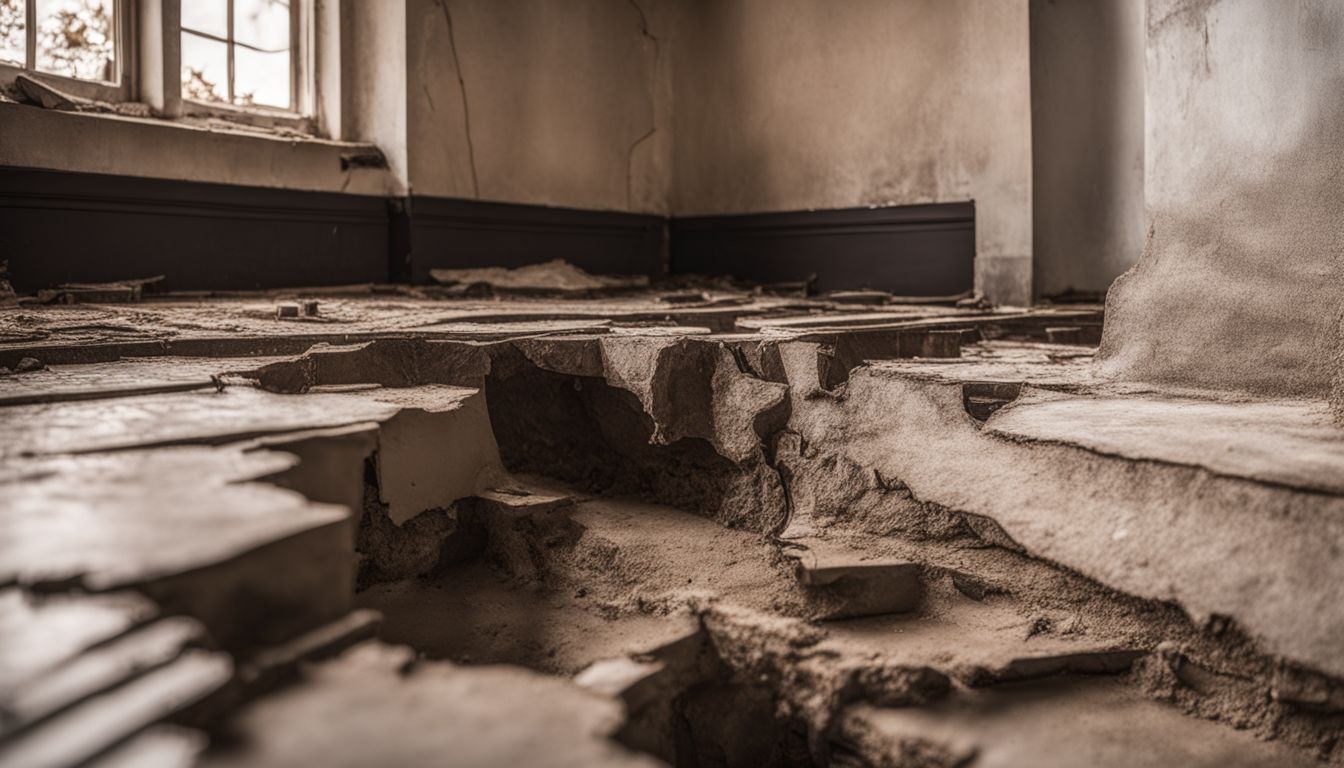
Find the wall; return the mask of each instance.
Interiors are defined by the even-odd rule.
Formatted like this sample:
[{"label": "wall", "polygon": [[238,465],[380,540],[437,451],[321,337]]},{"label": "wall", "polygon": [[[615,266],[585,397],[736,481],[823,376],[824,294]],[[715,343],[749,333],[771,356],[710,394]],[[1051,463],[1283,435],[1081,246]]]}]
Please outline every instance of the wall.
[{"label": "wall", "polygon": [[665,54],[641,2],[653,7],[651,0],[407,0],[409,181],[415,194],[663,214],[666,210],[667,155],[670,145],[664,112],[669,105]]},{"label": "wall", "polygon": [[[1325,396],[1340,367],[1340,323],[1344,285],[1344,3],[1328,0],[1265,3],[1260,0],[1149,0],[1146,51],[1147,106],[1146,201],[1150,233],[1141,262],[1110,289],[1100,369],[1121,378],[1288,395]],[[1336,405],[1344,409],[1344,395],[1336,389]]]},{"label": "wall", "polygon": [[1034,293],[1042,297],[1072,292],[1104,294],[1114,279],[1136,263],[1144,244],[1144,7],[1141,0],[1030,0],[1030,23]]},{"label": "wall", "polygon": [[4,232],[0,260],[6,260],[14,289],[27,293],[69,282],[99,282],[164,276],[155,290],[227,290],[388,282],[388,202],[383,197],[53,171],[0,167],[0,231]]},{"label": "wall", "polygon": [[406,7],[402,0],[341,0],[339,25],[340,29],[341,94],[340,131],[342,138],[374,143],[382,150],[404,195],[408,176],[407,103],[407,47],[405,35]]},{"label": "wall", "polygon": [[1031,148],[1027,0],[845,0],[687,0],[674,4],[673,50],[674,162],[670,207],[674,215],[741,213],[974,200],[976,205],[977,286],[1001,302],[1026,303],[1031,289]]},{"label": "wall", "polygon": [[[323,124],[345,139],[378,144],[390,169],[342,168],[344,145],[185,128],[180,123],[53,113],[0,103],[0,165],[412,198],[443,197],[652,214],[723,214],[975,201],[976,283],[995,300],[1023,304],[1030,294],[1031,166],[1026,0],[848,0],[843,4],[811,0],[320,0],[318,100]],[[458,254],[427,253],[435,263]]]}]

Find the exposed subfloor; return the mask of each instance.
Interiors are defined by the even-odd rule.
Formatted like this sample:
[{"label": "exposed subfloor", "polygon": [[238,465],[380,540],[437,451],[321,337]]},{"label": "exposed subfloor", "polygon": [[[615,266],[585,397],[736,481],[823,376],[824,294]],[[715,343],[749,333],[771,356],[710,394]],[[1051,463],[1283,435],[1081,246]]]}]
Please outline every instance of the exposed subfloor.
[{"label": "exposed subfloor", "polygon": [[1148,388],[1098,379],[1090,363],[1101,320],[1099,307],[1046,307],[1026,312],[908,303],[869,294],[818,299],[747,293],[724,288],[472,298],[460,291],[388,289],[316,295],[316,312],[276,313],[302,295],[179,296],[124,304],[22,306],[0,320],[0,692],[0,765],[249,765],[1107,766],[1344,764],[1344,436],[1322,404]]}]

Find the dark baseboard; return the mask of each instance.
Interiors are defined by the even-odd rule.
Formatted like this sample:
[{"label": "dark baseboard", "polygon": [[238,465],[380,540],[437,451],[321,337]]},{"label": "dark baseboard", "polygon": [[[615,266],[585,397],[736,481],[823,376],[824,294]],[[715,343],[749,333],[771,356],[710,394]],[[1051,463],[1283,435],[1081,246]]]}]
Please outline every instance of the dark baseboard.
[{"label": "dark baseboard", "polygon": [[908,295],[950,295],[972,288],[974,275],[974,207],[973,203],[667,219],[660,216],[428,197],[402,199],[0,167],[0,258],[9,260],[9,276],[17,291],[26,293],[68,282],[102,282],[164,275],[163,290],[234,290],[392,282],[427,283],[430,269],[526,265],[560,258],[592,273],[662,275],[668,273],[730,275],[766,283],[802,280],[815,273],[819,290],[871,287]]},{"label": "dark baseboard", "polygon": [[665,219],[659,216],[414,196],[409,203],[409,280],[418,283],[427,281],[431,268],[517,267],[559,258],[594,274],[665,274],[663,250]]},{"label": "dark baseboard", "polygon": [[10,279],[21,293],[69,282],[99,282],[164,275],[164,290],[228,290],[291,286],[383,282],[387,281],[388,200],[376,197],[0,167],[0,259],[8,259]]},{"label": "dark baseboard", "polygon": [[975,239],[973,202],[872,208],[679,218],[672,218],[670,232],[672,272],[682,274],[724,274],[764,283],[799,281],[815,275],[818,291],[869,287],[906,295],[954,295],[974,286]]}]

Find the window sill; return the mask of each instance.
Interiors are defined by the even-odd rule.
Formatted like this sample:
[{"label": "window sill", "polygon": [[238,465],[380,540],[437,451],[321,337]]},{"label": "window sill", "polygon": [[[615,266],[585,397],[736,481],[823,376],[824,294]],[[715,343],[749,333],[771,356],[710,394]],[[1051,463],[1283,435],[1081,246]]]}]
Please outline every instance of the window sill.
[{"label": "window sill", "polygon": [[200,118],[230,123],[243,128],[274,129],[316,137],[315,120],[284,110],[264,108],[247,108],[201,102],[183,98],[182,103],[182,115],[187,118]]},{"label": "window sill", "polygon": [[263,128],[207,117],[169,119],[96,112],[57,111],[11,102],[0,103],[0,165],[290,189],[390,196],[405,195],[405,185],[387,165],[378,168],[379,150],[373,145],[322,139],[281,128]]}]

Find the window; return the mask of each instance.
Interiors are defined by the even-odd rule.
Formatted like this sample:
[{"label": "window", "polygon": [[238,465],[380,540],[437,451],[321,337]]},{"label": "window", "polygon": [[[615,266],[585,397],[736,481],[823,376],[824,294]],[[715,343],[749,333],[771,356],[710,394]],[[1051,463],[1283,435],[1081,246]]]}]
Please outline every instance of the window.
[{"label": "window", "polygon": [[9,83],[24,72],[76,97],[106,101],[143,101],[163,116],[205,116],[313,132],[315,126],[311,60],[315,0],[0,0],[0,84]]},{"label": "window", "polygon": [[126,98],[129,92],[129,72],[123,63],[129,59],[129,27],[122,4],[116,0],[0,0],[0,67],[12,74],[22,70],[55,77],[61,86],[80,96],[113,100]]},{"label": "window", "polygon": [[295,54],[301,46],[296,33],[302,26],[299,0],[181,0],[181,92],[183,98],[198,103],[281,110],[294,113],[304,112],[300,100],[301,58]]}]

